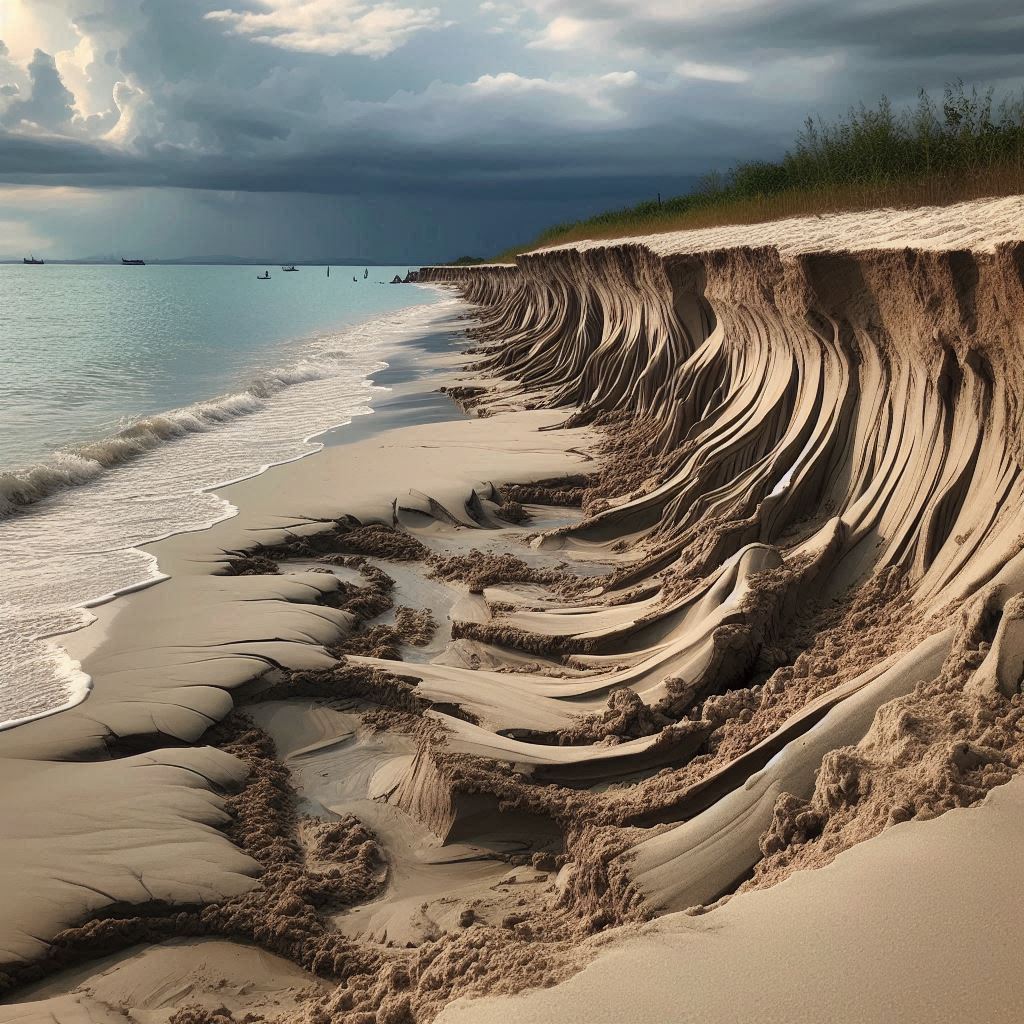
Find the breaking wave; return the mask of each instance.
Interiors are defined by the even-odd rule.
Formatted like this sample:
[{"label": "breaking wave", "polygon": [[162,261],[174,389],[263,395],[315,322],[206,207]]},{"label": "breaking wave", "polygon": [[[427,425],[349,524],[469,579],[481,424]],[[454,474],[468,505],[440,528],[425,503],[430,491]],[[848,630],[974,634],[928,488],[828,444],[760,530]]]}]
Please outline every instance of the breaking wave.
[{"label": "breaking wave", "polygon": [[242,390],[154,415],[128,420],[112,435],[54,452],[45,461],[26,467],[0,473],[0,516],[8,516],[57,492],[92,482],[105,472],[171,441],[189,434],[204,432],[262,409],[267,400],[292,386],[323,379],[337,374],[345,364],[346,352],[338,350],[326,353],[315,359],[304,359],[291,366],[273,369],[259,374]]},{"label": "breaking wave", "polygon": [[5,539],[0,548],[0,729],[77,704],[88,693],[89,679],[60,647],[60,637],[82,628],[94,619],[90,609],[116,595],[161,578],[155,556],[141,547],[161,537],[205,528],[237,511],[215,488],[256,475],[272,466],[309,455],[323,446],[318,436],[370,411],[371,373],[384,368],[395,345],[419,332],[427,323],[453,309],[437,296],[423,304],[396,311],[309,340],[286,365],[256,374],[237,391],[155,415],[123,421],[108,437],[63,448],[31,467],[0,473],[0,518]]}]

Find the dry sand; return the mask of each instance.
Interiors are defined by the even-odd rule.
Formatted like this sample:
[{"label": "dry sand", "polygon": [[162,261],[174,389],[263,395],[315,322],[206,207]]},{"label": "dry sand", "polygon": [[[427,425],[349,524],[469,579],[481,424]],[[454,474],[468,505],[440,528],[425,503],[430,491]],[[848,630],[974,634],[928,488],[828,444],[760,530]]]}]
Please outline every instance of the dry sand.
[{"label": "dry sand", "polygon": [[[427,279],[459,288],[471,304],[469,372],[455,350],[416,355],[419,373],[346,443],[227,489],[238,517],[152,546],[169,580],[103,607],[99,623],[67,642],[95,680],[89,700],[65,713],[0,734],[2,1020],[207,1023],[259,1018],[359,1024],[463,1020],[910,1020],[1020,1020],[1024,997],[1015,958],[1024,918],[1013,880],[1020,831],[1024,644],[1021,314],[1024,304],[1024,201],[1015,198],[942,209],[837,216],[567,247],[525,256],[516,267],[426,270]],[[428,393],[444,384],[461,410],[442,420]]]}]

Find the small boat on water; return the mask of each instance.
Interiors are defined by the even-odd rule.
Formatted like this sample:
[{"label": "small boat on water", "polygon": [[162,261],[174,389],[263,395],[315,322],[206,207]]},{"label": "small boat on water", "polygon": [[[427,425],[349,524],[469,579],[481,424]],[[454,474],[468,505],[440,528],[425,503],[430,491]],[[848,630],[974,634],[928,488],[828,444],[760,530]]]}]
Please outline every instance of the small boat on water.
[{"label": "small boat on water", "polygon": [[298,268],[294,265],[289,265],[287,266],[282,266],[281,269],[284,272],[297,272]]},{"label": "small boat on water", "polygon": [[269,269],[261,275],[257,275],[257,280],[267,280],[271,279],[270,276]]},{"label": "small boat on water", "polygon": [[146,266],[144,259],[129,259],[122,257],[121,260],[122,265],[129,266]]},{"label": "small boat on water", "polygon": [[23,263],[27,265],[44,265],[45,261],[41,259],[36,259],[34,255],[27,258],[23,258]]},{"label": "small boat on water", "polygon": [[364,279],[365,281],[368,277],[368,269],[364,269]]}]

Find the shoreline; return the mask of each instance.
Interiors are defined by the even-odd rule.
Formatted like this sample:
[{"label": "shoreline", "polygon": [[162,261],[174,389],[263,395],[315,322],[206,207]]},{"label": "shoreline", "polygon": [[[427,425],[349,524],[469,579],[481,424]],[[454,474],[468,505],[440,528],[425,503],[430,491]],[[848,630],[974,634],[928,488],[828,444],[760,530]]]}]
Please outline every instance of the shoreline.
[{"label": "shoreline", "polygon": [[[187,474],[181,484],[196,507],[192,517],[179,515],[168,520],[169,530],[156,521],[138,523],[130,507],[126,508],[114,476],[108,475],[128,463],[124,472],[132,473],[130,463],[154,450],[148,441],[137,451],[129,451],[112,466],[91,463],[105,479],[113,509],[132,520],[125,537],[116,532],[93,539],[93,543],[109,543],[113,547],[97,547],[94,553],[83,557],[93,563],[90,571],[97,574],[99,586],[107,584],[110,588],[91,590],[78,577],[65,573],[64,583],[80,600],[52,598],[46,608],[37,608],[17,591],[9,598],[20,606],[21,617],[12,638],[28,654],[47,659],[46,664],[57,665],[65,662],[59,639],[89,626],[92,620],[91,610],[126,593],[160,582],[162,576],[155,560],[143,549],[177,533],[204,530],[220,520],[235,515],[237,510],[214,497],[215,506],[202,507],[202,495],[213,495],[232,484],[275,467],[317,453],[324,442],[319,439],[370,410],[374,397],[371,369],[359,384],[366,396],[361,405],[349,411],[337,410],[338,419],[294,438],[294,445],[273,437],[265,453],[271,461],[245,466],[243,472],[237,457],[231,468],[241,472],[210,483],[201,480],[195,488],[186,477],[196,471],[177,465],[183,457],[176,450],[182,442],[207,433],[215,446],[220,431],[250,431],[257,428],[249,425],[249,417],[281,416],[280,401],[271,411],[267,400],[300,384],[298,394],[321,381],[333,392],[344,384],[333,385],[328,375],[313,373],[310,360],[318,358],[316,351],[305,351],[286,366],[262,371],[250,380],[249,390],[234,392],[142,419],[147,431],[157,432],[150,439],[162,453],[163,461],[172,460],[167,471]],[[376,329],[390,335],[382,351],[395,351],[406,334],[415,330],[415,320],[431,315],[429,311],[441,297],[433,301],[375,317],[346,329],[358,333]],[[11,728],[24,721],[52,714],[85,700],[92,684],[79,666],[62,674],[71,690],[63,703],[11,716],[0,728]],[[48,497],[63,505],[56,511],[65,530],[78,523],[75,494],[56,494]],[[11,537],[11,543],[38,544],[35,528],[26,520],[26,524],[12,520],[9,530],[21,530]],[[129,433],[78,445],[84,453],[115,443],[130,446]],[[226,421],[214,415],[212,424],[193,424],[191,412],[214,408],[220,408],[229,415]],[[60,674],[56,670],[43,680],[49,690],[57,685]],[[26,517],[47,516],[46,507],[29,507]],[[257,404],[236,408],[238,400],[246,395]],[[395,332],[395,315],[410,323]],[[127,476],[124,485],[132,488],[135,477]],[[177,443],[172,451],[165,448],[169,441]],[[9,701],[12,712],[16,707],[14,695]],[[184,433],[173,426],[182,421]],[[77,490],[74,485],[57,491]],[[20,473],[9,473],[6,477],[17,478]],[[275,448],[291,448],[275,454]],[[76,552],[73,546],[68,554],[73,558]],[[66,458],[60,452],[52,458]],[[32,472],[46,468],[40,464]],[[44,573],[51,567],[41,566]],[[345,404],[351,406],[351,395]]]},{"label": "shoreline", "polygon": [[[406,359],[403,344],[419,349],[417,336],[413,331],[409,337],[392,342],[392,348],[382,354],[392,358],[382,369],[372,371],[363,382],[368,391],[367,409],[354,414],[348,419],[303,438],[303,444],[319,446],[288,459],[262,466],[256,472],[208,486],[204,491],[220,495],[236,486],[282,467],[315,457],[328,448],[371,438],[401,424],[403,411],[411,412],[409,419],[415,420],[419,409],[403,410],[401,406],[432,376],[446,379],[444,366],[423,366],[400,382],[383,383],[381,378],[388,378],[394,367],[408,375],[418,361]],[[164,542],[194,533],[202,534],[239,515],[240,508],[226,498],[227,510],[221,518],[193,529],[176,531],[148,540],[137,548],[152,558],[154,576],[84,603],[83,608],[98,609],[170,579],[170,574],[159,569],[159,549]],[[84,635],[82,646],[71,640],[72,633],[54,634],[54,638],[65,638],[68,643],[60,645],[65,649],[70,645],[78,652],[83,662],[97,645],[102,632],[99,621],[95,620],[74,631],[77,635],[91,626],[96,634]],[[422,315],[431,322],[439,318],[429,306],[423,306]],[[452,405],[450,419],[459,419],[465,416]],[[388,415],[392,402],[398,405],[397,415]],[[66,708],[42,713],[39,717],[59,713]],[[441,315],[441,324],[449,323],[450,315]],[[427,347],[422,352],[438,354],[439,350]],[[13,722],[12,727],[27,719]]]},{"label": "shoreline", "polygon": [[[367,391],[367,409],[325,429],[306,436],[302,444],[319,446],[282,461],[264,465],[251,474],[210,485],[203,490],[222,499],[226,506],[224,514],[215,521],[188,530],[179,530],[155,537],[138,546],[138,550],[151,559],[155,575],[151,578],[133,583],[122,589],[91,600],[82,606],[91,610],[113,605],[112,612],[117,610],[119,600],[148,589],[173,578],[169,571],[160,568],[160,551],[169,543],[173,544],[194,534],[206,535],[215,528],[238,518],[241,510],[227,494],[239,486],[273,471],[315,457],[336,444],[349,442],[330,439],[330,435],[352,433],[353,439],[369,439],[390,428],[387,417],[379,417],[378,406],[396,398],[400,404],[410,391],[429,377],[444,374],[444,368],[436,366],[423,367],[404,383],[410,387],[404,389],[378,383],[380,376],[388,374],[392,364],[388,363],[384,368],[370,372],[363,383]],[[61,645],[64,650],[77,652],[83,664],[98,645],[94,640],[103,633],[98,618],[71,633],[55,634],[53,638],[63,638],[66,642]],[[401,346],[406,343],[415,347],[416,338],[414,332],[411,337],[394,342],[387,354],[407,368],[416,362],[406,360]],[[427,306],[422,308],[422,315],[432,323],[438,316]],[[452,419],[462,418],[459,411],[452,407]],[[87,628],[95,628],[95,634],[83,633]],[[449,316],[443,315],[440,322],[446,323]],[[40,716],[61,712],[63,708]],[[220,550],[213,546],[209,552]]]},{"label": "shoreline", "polygon": [[[984,977],[994,1019],[1024,1002],[1011,961],[961,949],[954,968],[938,943],[962,921],[996,930],[1009,951],[1024,937],[1010,869],[1024,755],[1019,671],[1024,572],[1017,518],[1024,486],[1014,414],[1024,387],[1011,338],[1024,291],[1024,240],[1006,241],[1008,201],[917,214],[838,252],[818,252],[819,237],[854,218],[776,226],[778,245],[701,249],[694,238],[552,250],[509,267],[427,271],[474,302],[465,371],[456,355],[421,354],[439,375],[399,383],[380,426],[225,490],[240,514],[203,532],[169,537],[157,547],[168,581],[105,606],[103,641],[82,656],[98,683],[86,707],[0,735],[0,758],[14,783],[0,807],[23,833],[0,838],[4,893],[15,895],[2,947],[50,969],[105,951],[116,959],[13,991],[0,1020],[122,1018],[130,1007],[240,1020],[249,1012],[357,1024],[371,1020],[624,1019],[638,1001],[618,980],[658,954],[646,1003],[652,1020],[672,1005],[725,1022],[737,1005],[807,1016],[791,999],[819,976],[845,978],[846,954],[868,963],[837,1020],[929,1019]],[[200,968],[216,942],[215,964],[254,946],[281,957],[256,993],[218,989]],[[779,968],[738,987],[734,977],[769,944]],[[462,412],[446,420],[426,390],[444,382]],[[166,980],[171,956],[178,1001],[133,995]],[[705,991],[681,965],[707,962]]]},{"label": "shoreline", "polygon": [[[168,740],[195,744],[215,720],[230,712],[230,690],[266,670],[266,657],[297,670],[325,668],[331,660],[317,651],[343,630],[344,620],[330,608],[306,602],[331,590],[324,575],[307,574],[280,578],[210,576],[227,559],[223,552],[251,547],[269,530],[273,538],[323,529],[319,510],[263,523],[264,512],[237,493],[257,490],[273,497],[281,470],[315,479],[333,452],[346,454],[359,444],[372,449],[376,432],[370,432],[358,442],[320,449],[315,458],[298,460],[226,487],[227,499],[241,511],[203,531],[172,535],[152,546],[167,577],[159,586],[144,588],[99,607],[94,627],[66,637],[70,655],[81,660],[95,678],[93,693],[84,704],[0,735],[0,757],[7,766],[54,756],[71,765],[77,761],[88,776],[90,764],[117,766],[125,760],[103,761],[110,738],[119,749],[158,749]],[[210,642],[228,644],[232,659],[211,658],[201,673],[173,651],[169,664],[138,663],[135,636],[146,635],[145,643],[159,655],[165,641],[153,624],[166,618],[165,608],[177,617],[188,607],[193,618],[173,625],[172,636],[185,635],[202,651]],[[52,933],[94,912],[96,889],[90,883],[79,893],[63,897]],[[241,654],[233,632],[209,635],[210,616],[234,616],[228,628],[259,631],[262,617],[277,639],[269,644],[256,640]],[[226,856],[227,843],[203,825],[204,860],[229,866],[238,859]],[[229,893],[253,883],[235,867],[225,875],[217,868],[204,885]],[[58,862],[88,860],[87,850],[74,850],[88,835],[64,835]],[[46,791],[50,814],[59,820],[64,813],[60,785],[52,775]],[[425,354],[421,360],[430,372],[428,395],[450,374],[450,368],[431,366],[438,359]],[[201,748],[186,748],[171,758],[189,774],[196,772],[193,757],[206,761]],[[13,906],[2,948],[16,949],[9,935],[20,910],[36,918],[32,905]],[[390,508],[390,479],[378,484],[388,499],[369,497],[369,505],[382,513]],[[414,396],[423,392],[423,375],[390,393],[402,403],[397,391]],[[552,446],[552,455],[540,458],[542,477],[561,461],[560,445]],[[140,869],[130,870],[119,884],[113,864],[102,871],[115,871],[114,884],[101,886],[112,895]],[[104,817],[100,832],[118,829],[110,808],[94,807]],[[452,405],[450,420],[437,424],[437,429],[471,422]],[[245,625],[237,619],[234,591],[244,589]],[[125,691],[124,677],[149,679],[145,690]],[[204,766],[200,772],[230,791],[224,775]],[[29,885],[29,894],[21,898],[38,907],[44,890]],[[193,606],[211,589],[228,591],[199,608]],[[171,694],[189,695],[192,707],[165,703]],[[327,497],[336,515],[344,510],[344,497]],[[383,426],[382,437],[418,428]],[[13,854],[0,843],[0,863],[10,864]],[[127,821],[144,812],[141,805],[126,810]],[[173,881],[165,897],[175,901],[178,882]],[[177,819],[176,830],[189,831],[188,818]],[[144,849],[137,857],[142,864],[153,855]],[[294,621],[292,628],[282,628],[282,619]],[[171,592],[176,586],[186,591],[184,597]],[[30,934],[45,933],[34,923]],[[264,614],[250,615],[254,604]],[[549,423],[561,417],[540,416]],[[75,828],[83,827],[81,811]]]}]

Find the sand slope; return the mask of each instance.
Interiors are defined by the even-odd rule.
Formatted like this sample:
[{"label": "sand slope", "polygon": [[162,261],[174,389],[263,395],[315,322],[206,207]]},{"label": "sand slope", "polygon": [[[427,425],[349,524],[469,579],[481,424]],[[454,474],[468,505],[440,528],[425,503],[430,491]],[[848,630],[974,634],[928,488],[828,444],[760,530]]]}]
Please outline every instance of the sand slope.
[{"label": "sand slope", "polygon": [[440,1024],[482,1024],[513,1019],[524,1024],[548,1022],[726,1022],[759,1020],[771,1024],[817,1024],[828,1019],[878,1024],[973,1020],[1009,1024],[1024,1017],[1024,991],[1018,979],[1018,951],[1024,936],[1024,900],[1015,879],[1024,801],[1024,786],[1018,781],[993,793],[983,805],[932,822],[903,824],[843,854],[828,867],[794,876],[774,888],[744,896],[705,917],[669,916],[635,936],[608,945],[582,973],[553,989],[504,1000],[486,999],[456,1003],[438,1017]]}]

